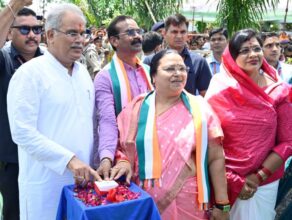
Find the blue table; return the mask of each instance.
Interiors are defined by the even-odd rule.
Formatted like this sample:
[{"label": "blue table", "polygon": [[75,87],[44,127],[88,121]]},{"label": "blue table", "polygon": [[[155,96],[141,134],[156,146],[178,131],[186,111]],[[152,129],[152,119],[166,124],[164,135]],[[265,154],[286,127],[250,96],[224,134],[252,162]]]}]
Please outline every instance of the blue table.
[{"label": "blue table", "polygon": [[116,203],[93,207],[87,206],[81,201],[74,197],[73,185],[67,186],[64,187],[62,193],[59,204],[57,216],[56,220],[103,220],[101,219],[110,220],[161,220],[159,212],[151,196],[144,191],[135,184],[131,183],[130,190],[134,192],[142,192],[139,198],[134,200],[126,201],[120,203]]}]

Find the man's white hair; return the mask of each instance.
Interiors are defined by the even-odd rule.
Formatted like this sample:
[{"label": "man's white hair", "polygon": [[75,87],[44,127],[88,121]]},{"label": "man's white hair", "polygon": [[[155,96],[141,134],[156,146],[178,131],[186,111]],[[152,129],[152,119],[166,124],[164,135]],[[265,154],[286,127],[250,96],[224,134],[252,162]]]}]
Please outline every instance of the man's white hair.
[{"label": "man's white hair", "polygon": [[46,33],[48,30],[54,29],[58,29],[60,28],[62,24],[62,20],[64,16],[67,12],[73,12],[80,16],[84,21],[86,24],[86,19],[83,13],[80,8],[73,4],[69,3],[65,3],[61,4],[58,4],[51,8],[48,12],[45,24],[45,29]]}]

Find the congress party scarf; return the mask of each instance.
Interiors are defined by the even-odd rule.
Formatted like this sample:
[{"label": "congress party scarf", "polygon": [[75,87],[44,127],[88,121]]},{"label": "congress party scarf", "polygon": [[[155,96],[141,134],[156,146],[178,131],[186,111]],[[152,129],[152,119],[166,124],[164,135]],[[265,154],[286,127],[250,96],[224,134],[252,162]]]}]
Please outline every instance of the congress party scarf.
[{"label": "congress party scarf", "polygon": [[[115,110],[116,116],[120,113],[123,107],[132,100],[133,96],[132,98],[130,83],[122,60],[120,60],[116,54],[114,54],[111,62],[109,71],[112,83],[115,105]],[[149,91],[152,90],[152,87],[149,74],[149,67],[141,62],[137,57],[137,64],[141,65],[142,67],[142,76],[146,83]]]},{"label": "congress party scarf", "polygon": [[[160,152],[156,127],[155,106],[155,91],[151,91],[144,99],[141,105],[140,113],[138,121],[138,128],[136,142],[139,165],[139,171],[140,185],[144,188],[150,187],[156,185],[161,186],[161,181],[160,179],[162,171],[162,165]],[[201,209],[206,209],[208,205],[210,190],[208,176],[208,166],[207,149],[208,141],[207,120],[200,103],[196,97],[184,91],[181,93],[181,98],[184,104],[192,116],[195,127],[196,155],[197,182],[198,186],[198,200]]]}]

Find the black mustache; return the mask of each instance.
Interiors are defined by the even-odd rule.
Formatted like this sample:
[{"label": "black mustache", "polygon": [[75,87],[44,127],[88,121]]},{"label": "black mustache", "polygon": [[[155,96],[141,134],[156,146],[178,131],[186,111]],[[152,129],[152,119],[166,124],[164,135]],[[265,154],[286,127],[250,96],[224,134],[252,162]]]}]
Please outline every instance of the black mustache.
[{"label": "black mustache", "polygon": [[74,45],[70,47],[73,49],[83,49],[83,46],[81,45]]},{"label": "black mustache", "polygon": [[25,45],[26,44],[30,42],[35,42],[33,43],[38,44],[37,40],[33,39],[29,39],[25,41]]},{"label": "black mustache", "polygon": [[131,43],[131,45],[138,44],[136,43],[142,44],[142,40],[138,38],[136,39],[134,39]]}]

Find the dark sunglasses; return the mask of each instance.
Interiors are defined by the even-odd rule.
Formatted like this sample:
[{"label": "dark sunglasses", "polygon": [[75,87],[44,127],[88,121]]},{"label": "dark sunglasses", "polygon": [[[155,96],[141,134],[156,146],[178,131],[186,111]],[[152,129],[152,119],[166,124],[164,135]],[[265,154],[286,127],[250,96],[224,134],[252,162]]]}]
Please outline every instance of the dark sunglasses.
[{"label": "dark sunglasses", "polygon": [[30,32],[31,30],[34,34],[38,35],[42,33],[42,26],[13,26],[10,28],[15,28],[19,30],[19,32],[23,35],[28,35]]}]

